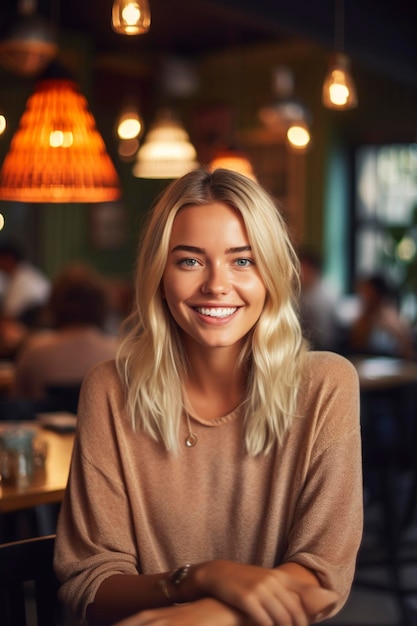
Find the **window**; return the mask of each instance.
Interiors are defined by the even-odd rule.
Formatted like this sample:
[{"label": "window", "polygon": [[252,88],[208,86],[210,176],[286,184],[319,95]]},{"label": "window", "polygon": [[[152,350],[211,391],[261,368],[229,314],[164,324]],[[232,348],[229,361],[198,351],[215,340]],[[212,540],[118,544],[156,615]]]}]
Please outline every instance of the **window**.
[{"label": "window", "polygon": [[356,275],[382,271],[400,287],[405,295],[412,295],[412,301],[416,301],[417,287],[417,144],[398,145],[364,146],[356,151],[356,208],[355,253],[354,265]]}]

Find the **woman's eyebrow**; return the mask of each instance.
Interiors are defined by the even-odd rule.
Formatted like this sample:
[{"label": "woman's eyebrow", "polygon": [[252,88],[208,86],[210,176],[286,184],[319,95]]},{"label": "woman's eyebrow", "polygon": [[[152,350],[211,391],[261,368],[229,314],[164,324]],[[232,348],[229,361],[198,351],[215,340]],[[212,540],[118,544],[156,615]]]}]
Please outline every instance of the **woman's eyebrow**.
[{"label": "woman's eyebrow", "polygon": [[171,251],[171,252],[175,252],[179,251],[188,252],[199,254],[205,254],[206,252],[207,251],[203,248],[187,245],[176,245]]},{"label": "woman's eyebrow", "polygon": [[[172,248],[171,252],[183,251],[184,252],[189,252],[197,254],[206,254],[206,249],[195,246],[180,244]],[[235,254],[243,252],[251,252],[252,249],[250,245],[244,245],[242,246],[232,247],[225,250],[225,254]]]},{"label": "woman's eyebrow", "polygon": [[244,252],[251,252],[252,250],[251,246],[249,245],[246,245],[242,246],[228,248],[225,252],[227,253],[225,254],[234,254]]}]

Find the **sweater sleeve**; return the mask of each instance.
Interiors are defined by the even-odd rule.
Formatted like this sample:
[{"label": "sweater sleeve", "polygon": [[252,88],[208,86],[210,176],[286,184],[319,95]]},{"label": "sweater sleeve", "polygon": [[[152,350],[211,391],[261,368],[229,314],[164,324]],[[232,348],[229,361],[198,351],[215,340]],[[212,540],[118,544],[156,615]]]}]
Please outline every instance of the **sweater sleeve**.
[{"label": "sweater sleeve", "polygon": [[358,376],[352,364],[340,356],[330,354],[322,359],[320,375],[314,374],[307,384],[311,387],[306,395],[310,400],[306,410],[309,426],[305,434],[308,441],[303,465],[305,473],[302,491],[297,504],[291,526],[287,551],[284,560],[296,562],[314,571],[323,587],[339,592],[340,600],[334,611],[338,612],[345,602],[350,591],[355,569],[357,554],[362,536],[363,518],[363,499]]},{"label": "sweater sleeve", "polygon": [[137,551],[132,530],[131,515],[128,499],[122,482],[121,443],[116,435],[117,421],[121,419],[121,383],[115,384],[116,376],[109,363],[94,369],[85,379],[81,392],[76,436],[68,484],[58,520],[54,563],[57,575],[62,584],[59,597],[77,617],[83,618],[87,607],[93,600],[97,590],[104,579],[116,573],[138,574]]}]

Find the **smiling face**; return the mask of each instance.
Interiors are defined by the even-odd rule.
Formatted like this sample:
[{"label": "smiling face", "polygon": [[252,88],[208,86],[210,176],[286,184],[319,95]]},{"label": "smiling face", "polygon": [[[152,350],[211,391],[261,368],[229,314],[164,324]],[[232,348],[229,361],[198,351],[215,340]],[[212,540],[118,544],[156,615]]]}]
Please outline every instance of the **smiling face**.
[{"label": "smiling face", "polygon": [[222,203],[216,203],[200,206],[191,205],[181,209],[175,218],[170,240],[167,262],[162,281],[163,295],[172,316],[182,331],[185,348],[196,344],[209,348],[221,348],[240,345],[243,339],[256,323],[263,309],[266,297],[266,290],[254,260],[243,220],[239,212]]}]

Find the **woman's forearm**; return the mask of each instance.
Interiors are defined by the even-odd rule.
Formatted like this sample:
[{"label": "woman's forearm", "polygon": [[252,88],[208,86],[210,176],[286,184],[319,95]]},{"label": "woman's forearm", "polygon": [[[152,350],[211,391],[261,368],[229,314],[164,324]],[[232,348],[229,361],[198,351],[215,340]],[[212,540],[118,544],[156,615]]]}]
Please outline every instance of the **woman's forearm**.
[{"label": "woman's forearm", "polygon": [[116,622],[132,614],[146,609],[167,606],[171,603],[162,591],[158,581],[164,577],[160,574],[150,575],[135,575],[115,574],[105,579],[98,588],[93,603],[88,606],[87,611],[88,623],[92,626],[105,626]]},{"label": "woman's forearm", "polygon": [[198,615],[198,623],[216,624],[216,626],[249,626],[253,623],[241,612],[213,598],[206,598],[173,606],[161,591],[159,583],[162,577],[158,574],[146,576],[128,575],[115,575],[108,578],[99,586],[94,602],[87,608],[87,620],[90,626],[141,626],[144,620],[148,623],[149,619],[154,620],[156,624],[169,618],[170,623],[182,626],[189,623],[195,626],[195,620]]},{"label": "woman's forearm", "polygon": [[170,572],[161,573],[150,575],[132,575],[118,574],[110,576],[102,582],[96,593],[94,601],[87,609],[87,618],[91,626],[105,626],[134,613],[140,611],[170,606],[177,603],[184,603],[194,601],[208,595],[199,584],[196,572],[206,564],[197,564],[189,566],[186,577],[178,587],[171,582]]}]

